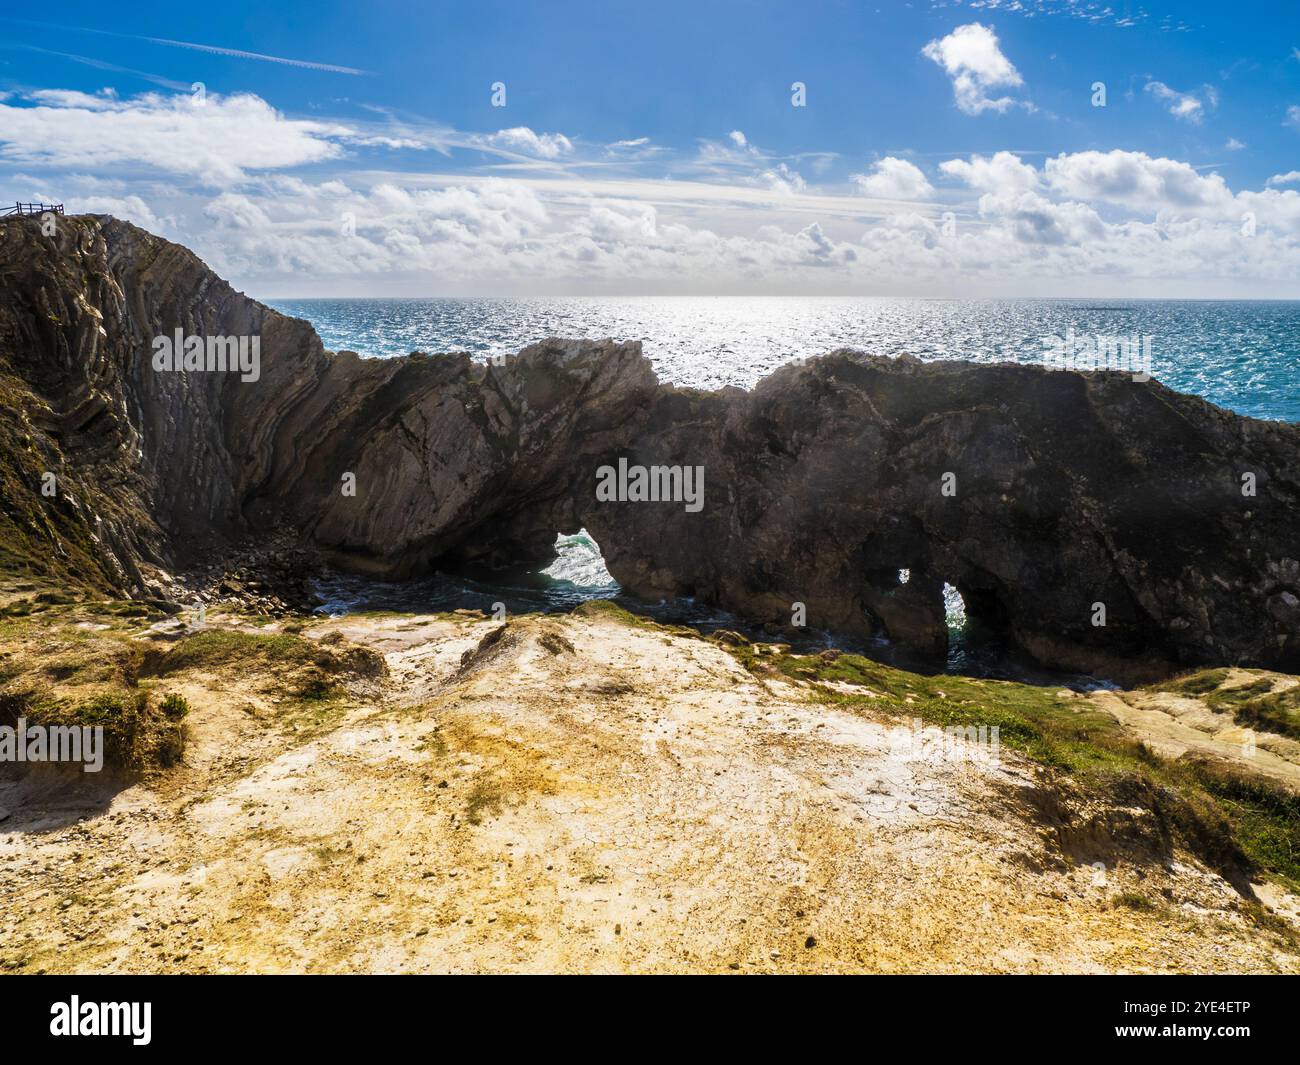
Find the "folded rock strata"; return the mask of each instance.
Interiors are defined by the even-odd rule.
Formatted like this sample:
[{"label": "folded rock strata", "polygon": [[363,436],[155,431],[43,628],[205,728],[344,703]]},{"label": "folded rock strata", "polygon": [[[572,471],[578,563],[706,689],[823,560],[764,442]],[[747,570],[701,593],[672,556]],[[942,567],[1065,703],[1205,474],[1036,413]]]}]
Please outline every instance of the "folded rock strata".
[{"label": "folded rock strata", "polygon": [[[8,459],[0,493],[10,560],[143,594],[150,566],[185,569],[270,530],[295,529],[341,568],[399,578],[462,565],[546,565],[558,533],[588,528],[624,590],[644,597],[693,596],[756,621],[788,626],[799,602],[810,626],[887,639],[918,655],[940,661],[947,643],[942,585],[957,587],[971,620],[1046,664],[1136,679],[1198,664],[1247,664],[1300,673],[1300,426],[1243,418],[1200,399],[1116,373],[1073,373],[1015,364],[930,363],[840,351],[780,369],[750,390],[703,392],[660,383],[637,343],[549,340],[487,366],[462,353],[377,360],[326,351],[312,328],[237,293],[187,250],[110,217],[74,216],[47,238],[33,219],[8,220],[0,244],[0,442]],[[260,336],[262,373],[254,383],[227,372],[156,373],[151,364],[151,340],[180,328],[188,335]],[[598,501],[598,469],[623,459],[631,465],[703,467],[704,506],[694,513],[680,502]],[[61,487],[52,499],[39,491],[49,471]]]}]

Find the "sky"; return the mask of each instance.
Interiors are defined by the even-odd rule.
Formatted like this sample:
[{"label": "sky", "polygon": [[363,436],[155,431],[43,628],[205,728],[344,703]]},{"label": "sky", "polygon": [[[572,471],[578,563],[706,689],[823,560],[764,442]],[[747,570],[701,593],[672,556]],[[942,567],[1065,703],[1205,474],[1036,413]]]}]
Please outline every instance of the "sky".
[{"label": "sky", "polygon": [[843,0],[659,0],[655,3],[496,0],[450,3],[135,3],[125,10],[66,0],[41,19],[0,16],[0,201],[64,202],[69,212],[111,213],[192,248],[235,286],[255,297],[675,294],[1300,298],[1300,3],[1095,3],[1090,0]]}]

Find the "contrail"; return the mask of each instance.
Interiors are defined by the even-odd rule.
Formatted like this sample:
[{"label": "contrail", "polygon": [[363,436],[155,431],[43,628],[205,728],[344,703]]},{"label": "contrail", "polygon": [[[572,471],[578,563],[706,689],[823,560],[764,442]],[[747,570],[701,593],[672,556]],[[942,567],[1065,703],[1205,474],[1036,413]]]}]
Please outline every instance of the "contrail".
[{"label": "contrail", "polygon": [[359,76],[369,75],[373,72],[346,66],[275,56],[212,45],[81,27],[67,27],[36,21],[3,17],[3,21],[64,31],[89,33],[189,49],[218,55],[269,62],[301,68]]},{"label": "contrail", "polygon": [[151,37],[120,34],[114,35],[128,37],[153,43],[185,48],[215,54],[270,62],[302,68],[353,75],[366,75],[372,72],[345,66],[279,57],[216,46]]},{"label": "contrail", "polygon": [[190,89],[191,85],[146,72],[120,66],[103,61],[75,54],[56,51],[26,44],[14,46],[33,52],[60,57],[102,70],[131,75],[174,90],[186,91]]}]

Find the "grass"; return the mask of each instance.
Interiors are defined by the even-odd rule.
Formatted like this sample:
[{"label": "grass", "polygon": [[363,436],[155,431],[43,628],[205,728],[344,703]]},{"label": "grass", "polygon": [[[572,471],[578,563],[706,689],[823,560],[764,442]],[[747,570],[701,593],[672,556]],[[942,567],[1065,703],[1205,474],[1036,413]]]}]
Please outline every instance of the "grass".
[{"label": "grass", "polygon": [[[909,673],[860,656],[832,651],[814,655],[791,654],[782,646],[716,640],[753,673],[808,683],[811,697],[842,709],[893,713],[936,726],[998,726],[1000,742],[1028,756],[1051,772],[1055,786],[1076,792],[1081,799],[1118,808],[1137,805],[1148,809],[1169,835],[1240,886],[1243,872],[1265,872],[1295,890],[1300,890],[1300,797],[1277,783],[1229,763],[1203,758],[1164,759],[1127,733],[1116,721],[1084,699],[1051,687],[950,675],[926,676]],[[1216,670],[1199,673],[1159,687],[1201,697],[1266,720],[1268,714],[1294,714],[1294,703],[1278,711],[1258,684],[1239,697],[1236,690],[1218,691],[1229,671]],[[827,686],[835,683],[866,689],[862,694]]]},{"label": "grass", "polygon": [[167,718],[175,721],[179,721],[188,715],[191,708],[189,702],[184,696],[174,693],[166,694],[160,704],[160,709]]},{"label": "grass", "polygon": [[1175,680],[1162,682],[1149,687],[1153,690],[1158,690],[1193,696],[1202,695],[1216,690],[1228,677],[1228,669],[1214,669],[1200,671]]},{"label": "grass", "polygon": [[384,675],[387,668],[382,655],[369,648],[348,644],[339,634],[330,634],[316,642],[294,632],[267,633],[215,628],[201,631],[185,638],[164,654],[151,659],[145,668],[150,675],[166,676],[183,671],[210,671],[271,672],[286,680],[286,690],[299,700],[318,701],[326,699],[340,692],[337,676],[377,677]]},{"label": "grass", "polygon": [[1246,684],[1222,688],[1230,673],[1226,668],[1200,671],[1172,680],[1148,686],[1148,690],[1202,697],[1209,708],[1220,713],[1231,713],[1235,723],[1241,726],[1300,740],[1300,686],[1274,691],[1275,679],[1262,676]]},{"label": "grass", "polygon": [[1117,909],[1121,907],[1142,912],[1155,912],[1160,908],[1155,902],[1139,892],[1127,890],[1119,893],[1114,899],[1113,904]]},{"label": "grass", "polygon": [[188,670],[222,670],[230,668],[275,667],[302,667],[315,663],[318,652],[316,645],[293,633],[252,633],[239,630],[214,628],[201,631],[185,638],[168,651],[154,664],[151,671],[161,676]]},{"label": "grass", "polygon": [[1237,704],[1234,713],[1234,721],[1240,725],[1300,740],[1300,686],[1281,691],[1265,693],[1247,699]]},{"label": "grass", "polygon": [[695,629],[678,625],[664,624],[631,612],[609,600],[589,600],[578,605],[572,612],[575,616],[597,618],[606,618],[634,628],[692,638],[700,638],[700,633]]},{"label": "grass", "polygon": [[484,814],[496,815],[500,813],[504,802],[504,794],[499,784],[493,780],[480,777],[474,781],[465,803],[466,820],[473,825],[480,825]]},{"label": "grass", "polygon": [[280,726],[301,738],[311,738],[334,726],[350,704],[344,678],[376,678],[387,672],[383,656],[369,648],[353,645],[337,634],[328,634],[316,642],[292,631],[270,633],[212,628],[189,635],[164,654],[148,661],[143,671],[151,676],[166,677],[189,671],[269,677],[269,688],[278,698]]},{"label": "grass", "polygon": [[137,771],[174,766],[181,761],[188,736],[184,722],[153,702],[149,691],[142,689],[129,690],[107,689],[83,699],[58,698],[33,692],[9,693],[0,697],[0,718],[8,718],[11,724],[21,717],[27,720],[28,726],[102,728],[105,764],[121,769]]},{"label": "grass", "polygon": [[[142,773],[179,764],[187,741],[190,706],[184,695],[166,689],[171,678],[200,671],[224,677],[256,678],[279,699],[281,726],[301,735],[312,736],[335,723],[348,704],[347,678],[374,678],[387,671],[382,655],[331,634],[316,642],[294,633],[270,633],[211,628],[188,635],[170,647],[133,637],[139,612],[116,601],[82,601],[55,594],[28,596],[21,610],[0,617],[0,723],[11,723],[24,716],[30,724],[104,727],[105,760],[118,767]],[[89,620],[95,627],[79,627]]]},{"label": "grass", "polygon": [[1205,694],[1205,702],[1212,709],[1218,712],[1234,710],[1258,696],[1270,692],[1272,688],[1272,681],[1266,678],[1261,678],[1247,685],[1215,690]]}]

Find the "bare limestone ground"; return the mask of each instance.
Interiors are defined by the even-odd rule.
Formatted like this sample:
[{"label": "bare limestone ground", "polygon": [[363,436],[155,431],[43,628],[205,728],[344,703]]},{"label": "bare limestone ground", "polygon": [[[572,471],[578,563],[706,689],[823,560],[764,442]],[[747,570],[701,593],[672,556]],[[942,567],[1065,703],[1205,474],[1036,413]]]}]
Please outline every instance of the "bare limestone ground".
[{"label": "bare limestone ground", "polygon": [[[348,681],[345,690],[318,701],[285,701],[276,692],[279,668],[200,660],[169,675],[170,688],[190,701],[184,765],[138,780],[49,772],[0,781],[0,972],[1300,972],[1295,936],[1254,922],[1229,883],[1182,852],[1163,862],[1121,860],[1104,868],[1068,859],[1024,797],[1039,786],[1039,767],[1004,745],[995,761],[904,757],[897,730],[908,728],[909,707],[888,697],[839,706],[815,699],[799,680],[756,675],[718,644],[602,614],[512,618],[505,626],[473,616],[357,616],[308,624],[301,636],[320,645],[369,647],[383,655],[388,675]],[[1295,924],[1295,897],[1273,885],[1261,892],[1284,924]],[[210,625],[242,632],[249,619],[217,614]]]}]

